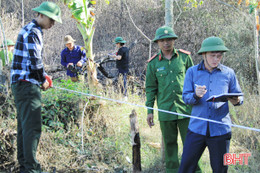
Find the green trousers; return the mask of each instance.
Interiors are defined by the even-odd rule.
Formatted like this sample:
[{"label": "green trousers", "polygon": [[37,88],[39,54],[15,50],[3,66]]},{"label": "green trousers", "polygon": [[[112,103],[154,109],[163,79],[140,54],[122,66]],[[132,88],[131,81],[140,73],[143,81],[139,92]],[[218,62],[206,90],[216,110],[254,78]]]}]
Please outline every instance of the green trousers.
[{"label": "green trousers", "polygon": [[13,95],[14,95],[17,112],[17,158],[20,165],[20,172],[27,173],[40,173],[41,169],[40,165],[36,159],[37,148],[41,134],[41,94],[39,86],[36,85],[29,82],[24,82],[20,81],[11,85]]},{"label": "green trousers", "polygon": [[[179,166],[178,151],[178,142],[177,144],[178,136],[178,131],[179,131],[181,136],[182,144],[184,144],[189,123],[189,118],[184,118],[186,119],[181,119],[170,121],[160,121],[160,126],[164,142],[165,153],[166,173],[177,173],[178,171]],[[201,172],[199,168],[198,167],[198,171],[195,172]]]}]

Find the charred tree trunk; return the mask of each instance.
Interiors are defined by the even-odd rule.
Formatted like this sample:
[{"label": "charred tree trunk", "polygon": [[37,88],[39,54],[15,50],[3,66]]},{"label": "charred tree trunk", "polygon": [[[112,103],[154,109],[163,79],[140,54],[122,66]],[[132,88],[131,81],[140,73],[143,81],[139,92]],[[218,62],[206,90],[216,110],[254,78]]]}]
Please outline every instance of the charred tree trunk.
[{"label": "charred tree trunk", "polygon": [[141,145],[140,144],[140,139],[139,134],[138,132],[135,136],[134,141],[136,145],[133,145],[133,172],[141,172],[141,156],[140,149]]},{"label": "charred tree trunk", "polygon": [[141,172],[141,154],[140,149],[141,145],[139,133],[139,130],[137,118],[137,114],[135,110],[132,110],[132,112],[129,117],[130,117],[131,133],[131,139],[133,155],[132,157],[133,171],[135,173]]}]

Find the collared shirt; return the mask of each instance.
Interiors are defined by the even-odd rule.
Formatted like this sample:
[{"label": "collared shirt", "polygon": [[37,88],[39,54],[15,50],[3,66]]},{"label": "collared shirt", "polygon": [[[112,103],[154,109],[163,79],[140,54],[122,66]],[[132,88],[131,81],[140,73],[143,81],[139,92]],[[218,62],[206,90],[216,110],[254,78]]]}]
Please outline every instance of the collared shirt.
[{"label": "collared shirt", "polygon": [[[146,106],[150,107],[154,106],[155,99],[157,99],[157,104],[159,109],[180,113],[186,114],[190,114],[191,110],[190,106],[185,104],[182,99],[182,93],[185,74],[189,67],[193,66],[191,56],[178,50],[174,49],[173,57],[169,60],[164,57],[161,50],[154,59],[149,62],[147,66],[146,79]],[[184,118],[184,117],[166,113],[159,111],[159,121],[167,121],[180,119]],[[148,113],[153,113],[153,110],[148,109]]]},{"label": "collared shirt", "polygon": [[39,85],[46,81],[45,77],[46,73],[45,73],[43,64],[42,59],[43,38],[43,33],[41,27],[37,24],[36,20],[31,21],[29,24],[22,28],[18,35],[14,51],[14,55],[11,67],[11,83],[15,83],[19,81],[20,80],[25,80],[34,84]]},{"label": "collared shirt", "polygon": [[[87,59],[86,58],[86,52],[84,48],[80,46],[76,45],[74,45],[74,49],[71,51],[67,48],[64,49],[61,53],[61,64],[65,67],[67,67],[68,63],[71,63],[76,64],[80,61],[81,61],[83,65],[85,63]],[[73,77],[77,76],[77,73],[74,73],[67,69],[67,75]]]},{"label": "collared shirt", "polygon": [[[228,67],[221,64],[211,72],[205,69],[204,62],[203,60],[201,63],[197,65],[192,67],[187,71],[184,83],[183,92],[183,99],[186,104],[192,105],[192,111],[191,115],[193,116],[205,118],[229,124],[231,123],[229,112],[228,102],[206,102],[206,99],[213,95],[217,95],[225,93],[241,93],[240,87],[235,75],[234,70]],[[190,123],[188,129],[197,134],[206,135],[208,124],[210,136],[218,136],[226,134],[232,131],[230,125],[224,125],[191,118]],[[201,98],[196,97],[195,93],[196,85],[205,85],[207,90],[206,94]],[[243,99],[242,97],[239,104],[243,104]]]}]

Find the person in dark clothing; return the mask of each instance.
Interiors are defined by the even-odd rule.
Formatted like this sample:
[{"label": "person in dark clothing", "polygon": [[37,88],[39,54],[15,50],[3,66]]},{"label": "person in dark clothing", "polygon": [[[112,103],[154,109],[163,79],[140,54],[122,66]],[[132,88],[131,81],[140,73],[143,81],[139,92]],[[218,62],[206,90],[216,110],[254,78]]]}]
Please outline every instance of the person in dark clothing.
[{"label": "person in dark clothing", "polygon": [[116,37],[114,41],[115,44],[118,49],[117,53],[114,55],[110,55],[110,57],[114,58],[118,61],[116,61],[116,66],[118,70],[119,76],[122,76],[123,78],[123,86],[122,91],[124,95],[124,99],[127,100],[127,75],[129,71],[129,50],[125,45],[126,41],[121,37]]}]

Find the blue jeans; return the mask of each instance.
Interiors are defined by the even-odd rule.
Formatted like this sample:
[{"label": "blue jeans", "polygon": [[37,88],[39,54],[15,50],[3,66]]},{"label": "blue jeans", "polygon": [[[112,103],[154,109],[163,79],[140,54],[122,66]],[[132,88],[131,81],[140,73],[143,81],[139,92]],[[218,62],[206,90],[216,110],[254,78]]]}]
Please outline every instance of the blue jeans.
[{"label": "blue jeans", "polygon": [[192,131],[188,130],[186,138],[184,145],[181,163],[179,170],[179,173],[194,173],[196,169],[197,165],[198,162],[206,147],[208,147],[209,152],[210,156],[210,162],[213,172],[214,173],[227,173],[228,167],[223,164],[223,159],[224,154],[229,152],[230,141],[231,137],[231,133],[228,133],[224,135],[212,137],[208,136],[206,136],[191,132]]}]

